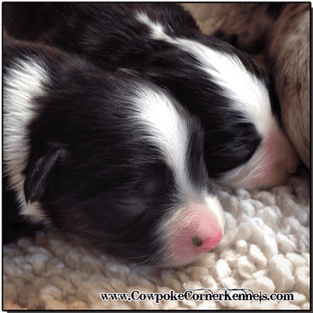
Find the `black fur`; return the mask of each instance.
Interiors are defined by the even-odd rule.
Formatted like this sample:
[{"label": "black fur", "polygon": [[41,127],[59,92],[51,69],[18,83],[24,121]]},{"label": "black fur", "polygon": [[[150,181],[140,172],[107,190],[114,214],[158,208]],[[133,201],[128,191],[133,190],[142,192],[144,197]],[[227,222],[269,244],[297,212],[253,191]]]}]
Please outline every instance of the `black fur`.
[{"label": "black fur", "polygon": [[[46,94],[32,99],[39,114],[29,126],[27,132],[30,139],[30,153],[23,174],[25,178],[24,189],[26,200],[29,204],[38,201],[47,218],[56,229],[82,236],[90,240],[94,246],[114,255],[127,258],[132,261],[162,264],[165,256],[161,253],[158,258],[152,258],[164,248],[165,243],[156,234],[156,230],[165,214],[174,207],[184,206],[184,196],[177,187],[172,169],[168,164],[159,147],[146,140],[147,131],[128,118],[134,110],[134,105],[129,99],[140,85],[165,94],[187,122],[188,132],[190,136],[187,165],[189,175],[196,189],[206,188],[209,192],[210,188],[202,155],[203,149],[203,134],[198,121],[186,113],[168,93],[153,84],[125,71],[118,71],[111,73],[101,71],[85,59],[59,51],[42,45],[8,41],[4,46],[3,58],[4,74],[4,90],[7,88],[8,73],[19,60],[39,60],[49,74],[49,81],[43,85]],[[10,181],[10,172],[6,168],[4,178],[4,216],[5,220],[3,234],[6,242],[18,236],[17,230],[22,234],[28,234],[30,228],[24,228],[27,223],[18,213],[20,209],[15,199],[15,190]],[[6,107],[4,120],[10,109],[10,103],[5,103]],[[10,157],[10,151],[4,150],[5,160]]]},{"label": "black fur", "polygon": [[43,225],[40,223],[32,223],[23,217],[19,214],[20,210],[19,204],[16,198],[16,192],[10,188],[10,184],[8,180],[8,177],[4,175],[2,181],[3,186],[2,213],[2,243],[5,244],[16,241],[20,237],[33,235],[38,230],[42,229]]},{"label": "black fur", "polygon": [[[243,113],[230,108],[233,100],[222,94],[219,86],[213,83],[212,79],[197,67],[197,62],[192,55],[167,42],[150,39],[150,30],[134,18],[134,14],[138,11],[145,11],[151,20],[160,22],[168,35],[195,40],[218,51],[222,51],[230,55],[237,55],[248,71],[261,80],[266,81],[266,76],[258,66],[251,60],[249,56],[217,38],[209,37],[202,34],[192,17],[181,6],[170,3],[87,3],[56,3],[47,5],[44,16],[49,12],[49,18],[46,24],[43,17],[38,23],[44,23],[43,30],[35,39],[50,45],[87,57],[91,62],[105,70],[114,71],[118,68],[126,68],[139,73],[147,77],[157,84],[167,89],[191,112],[199,116],[205,131],[204,154],[209,176],[213,178],[227,177],[227,172],[247,162],[260,145],[262,139],[256,130],[253,124],[244,119]],[[18,19],[14,25],[4,20],[10,34],[21,37]],[[22,14],[18,4],[4,4],[4,11],[15,12]],[[26,16],[32,15],[34,19],[38,19],[38,12],[41,8],[24,11]]]}]

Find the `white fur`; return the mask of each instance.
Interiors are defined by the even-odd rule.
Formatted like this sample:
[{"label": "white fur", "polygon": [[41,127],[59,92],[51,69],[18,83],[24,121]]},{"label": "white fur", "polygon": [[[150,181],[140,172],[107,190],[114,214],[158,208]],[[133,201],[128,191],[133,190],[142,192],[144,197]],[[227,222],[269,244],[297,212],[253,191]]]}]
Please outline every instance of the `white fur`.
[{"label": "white fur", "polygon": [[141,12],[137,14],[137,19],[151,29],[151,35],[153,39],[166,41],[193,55],[199,61],[200,65],[195,65],[203,71],[207,73],[218,86],[222,87],[224,95],[234,101],[233,106],[234,110],[245,113],[247,120],[255,125],[259,133],[264,137],[268,134],[269,130],[276,121],[272,114],[270,101],[268,91],[264,83],[249,72],[246,69],[240,60],[237,56],[224,53],[214,50],[196,41],[192,40],[175,37],[171,37],[166,34],[163,27],[160,23],[151,21],[145,13]]},{"label": "white fur", "polygon": [[211,211],[214,213],[220,226],[222,228],[223,234],[224,232],[225,220],[223,208],[221,204],[218,199],[218,197],[214,196],[210,195],[212,196],[206,196],[205,198],[205,202],[210,210]]},{"label": "white fur", "polygon": [[[137,19],[151,29],[151,37],[157,40],[161,40],[166,41],[193,55],[199,62],[198,68],[207,73],[216,84],[221,87],[225,96],[232,100],[232,105],[233,109],[244,114],[247,121],[253,123],[263,139],[267,138],[271,130],[278,129],[277,122],[272,113],[271,105],[268,91],[263,81],[258,79],[252,74],[248,72],[240,60],[237,56],[224,53],[214,50],[196,41],[182,38],[171,37],[166,34],[162,25],[157,22],[151,21],[145,13],[141,12],[137,14]],[[260,172],[259,168],[266,168],[269,164],[268,157],[265,155],[263,150],[259,148],[251,159],[244,165],[233,170],[228,173],[226,178],[227,184],[243,187],[251,187],[251,180],[256,178],[256,171]],[[221,182],[225,181],[222,178]]]},{"label": "white fur", "polygon": [[263,150],[259,148],[253,155],[248,162],[228,172],[226,176],[219,179],[219,182],[226,185],[236,188],[251,188],[256,187],[252,185],[252,180],[258,179],[259,175],[263,174],[259,171],[263,168],[265,170],[267,169],[269,161],[268,160],[268,156]]},{"label": "white fur", "polygon": [[175,180],[179,187],[181,193],[192,198],[198,195],[199,191],[194,192],[192,196],[193,187],[189,182],[186,159],[188,143],[190,138],[189,130],[186,119],[178,112],[172,99],[162,92],[159,92],[157,89],[153,90],[147,86],[141,85],[136,91],[136,98],[132,100],[132,101],[137,109],[135,116],[139,124],[143,125],[144,129],[149,135],[144,138],[159,147],[167,164],[172,168],[175,176]]},{"label": "white fur", "polygon": [[19,60],[15,62],[13,67],[8,69],[8,73],[4,78],[4,91],[3,95],[4,105],[4,133],[3,138],[4,150],[4,161],[7,166],[6,170],[10,181],[10,187],[16,191],[21,210],[20,214],[29,216],[34,221],[44,221],[44,215],[38,203],[26,204],[23,188],[25,177],[22,173],[26,166],[30,151],[29,138],[27,129],[31,122],[35,120],[38,114],[34,98],[40,96],[44,95],[43,83],[48,81],[48,74],[42,65],[36,60],[29,59],[27,60]]},{"label": "white fur", "polygon": [[[135,115],[137,122],[143,126],[143,130],[149,134],[144,139],[161,148],[165,162],[170,166],[173,171],[179,192],[178,199],[181,203],[181,207],[174,206],[168,210],[158,228],[157,235],[162,237],[165,243],[170,234],[168,230],[170,224],[181,217],[186,207],[195,203],[207,204],[206,208],[209,213],[213,213],[222,229],[224,228],[224,215],[222,207],[216,196],[209,194],[206,189],[202,190],[197,190],[190,180],[186,159],[187,153],[188,143],[190,139],[190,135],[186,118],[176,108],[174,101],[163,92],[158,92],[146,86],[140,86],[136,92],[136,96],[132,101],[137,108]],[[156,258],[163,252],[159,251],[155,258]],[[167,252],[165,244],[163,254]]]}]

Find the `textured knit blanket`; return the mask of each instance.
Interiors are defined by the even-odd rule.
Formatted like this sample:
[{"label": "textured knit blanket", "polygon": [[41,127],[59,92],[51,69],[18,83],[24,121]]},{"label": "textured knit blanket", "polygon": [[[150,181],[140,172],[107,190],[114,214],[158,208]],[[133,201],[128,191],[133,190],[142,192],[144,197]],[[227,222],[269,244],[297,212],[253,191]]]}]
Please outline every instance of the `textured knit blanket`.
[{"label": "textured knit blanket", "polygon": [[[310,293],[310,241],[310,180],[309,173],[302,169],[290,178],[288,184],[261,191],[233,190],[219,189],[218,194],[225,211],[225,236],[216,248],[204,254],[198,261],[187,266],[175,269],[156,269],[129,263],[98,252],[79,239],[54,233],[39,232],[35,238],[24,238],[3,248],[3,293],[4,309],[124,309],[309,309]],[[207,17],[215,11],[199,10],[199,25],[210,26],[212,21]],[[241,295],[247,297],[246,300],[238,300]]]},{"label": "textured knit blanket", "polygon": [[[182,309],[258,309],[262,308],[283,309],[309,309],[310,290],[309,281],[310,270],[309,221],[310,195],[309,174],[301,169],[297,174],[291,177],[288,184],[261,191],[232,190],[220,189],[218,193],[225,210],[226,227],[224,237],[218,246],[193,264],[177,269],[154,269],[129,263],[98,252],[83,244],[76,238],[65,238],[57,234],[40,232],[34,239],[22,238],[17,243],[5,246],[3,250],[3,274],[4,302],[5,308],[54,309]],[[246,293],[257,294],[261,291],[268,296],[275,292],[275,297],[284,300],[248,301],[239,301],[233,298],[207,299],[199,294],[227,294],[232,297],[236,293],[244,293],[243,288]],[[293,295],[293,300],[282,298],[281,292]],[[124,300],[117,293],[128,294]],[[210,289],[194,291],[189,289]],[[101,297],[109,297],[103,301]]]}]

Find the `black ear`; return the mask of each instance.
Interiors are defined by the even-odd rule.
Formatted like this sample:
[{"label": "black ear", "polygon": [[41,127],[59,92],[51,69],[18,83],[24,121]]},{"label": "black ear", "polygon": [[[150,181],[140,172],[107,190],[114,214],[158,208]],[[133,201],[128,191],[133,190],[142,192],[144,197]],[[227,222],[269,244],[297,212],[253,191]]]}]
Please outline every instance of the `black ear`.
[{"label": "black ear", "polygon": [[64,156],[66,152],[62,147],[58,149],[53,149],[48,151],[45,155],[41,157],[31,165],[27,171],[26,178],[24,185],[24,190],[26,201],[31,203],[40,199],[44,192],[47,186],[51,172],[55,167],[58,161]]}]

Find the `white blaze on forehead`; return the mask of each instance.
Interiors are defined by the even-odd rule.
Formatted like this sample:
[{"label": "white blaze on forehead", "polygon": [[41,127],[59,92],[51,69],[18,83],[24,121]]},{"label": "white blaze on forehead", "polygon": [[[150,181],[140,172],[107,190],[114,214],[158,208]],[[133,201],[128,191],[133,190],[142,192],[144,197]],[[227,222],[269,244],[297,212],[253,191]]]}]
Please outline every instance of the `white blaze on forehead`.
[{"label": "white blaze on forehead", "polygon": [[29,215],[34,221],[43,220],[44,214],[40,209],[38,203],[26,204],[23,189],[25,177],[22,173],[26,166],[29,157],[30,149],[28,129],[29,124],[37,117],[36,105],[33,98],[44,95],[43,82],[48,82],[48,74],[42,65],[32,58],[27,60],[17,60],[11,67],[7,69],[7,73],[4,77],[3,108],[4,112],[3,127],[4,131],[3,136],[3,153],[4,161],[7,167],[6,172],[9,178],[10,186],[17,192],[17,200],[20,204],[21,210],[20,214]]},{"label": "white blaze on forehead", "polygon": [[187,162],[187,150],[190,137],[187,118],[180,113],[177,109],[174,100],[164,92],[157,88],[153,89],[144,85],[138,85],[135,91],[136,95],[131,101],[136,109],[135,117],[137,122],[148,135],[144,138],[160,148],[161,155],[163,156],[166,163],[172,169],[175,176],[175,180],[179,188],[180,193],[191,196],[189,192],[193,192],[193,187],[189,181]]},{"label": "white blaze on forehead", "polygon": [[[184,109],[178,110],[173,100],[165,93],[158,89],[152,89],[147,86],[142,85],[135,90],[136,96],[131,99],[136,108],[135,114],[131,117],[136,119],[136,127],[139,128],[138,124],[142,126],[142,129],[147,135],[143,138],[156,146],[162,155],[166,164],[172,169],[176,186],[178,191],[178,202],[173,200],[173,207],[169,208],[156,229],[157,238],[161,237],[165,244],[172,235],[171,224],[175,225],[175,230],[181,226],[180,221],[188,211],[200,203],[207,215],[214,215],[218,224],[217,226],[224,230],[224,216],[222,207],[216,196],[208,193],[205,186],[196,186],[190,180],[188,169],[187,152],[190,136],[187,113],[183,117]],[[162,251],[158,251],[152,259],[157,258],[162,254],[168,262],[172,257],[168,254],[168,245],[164,244]],[[180,201],[181,205],[176,206]]]},{"label": "white blaze on forehead", "polygon": [[232,100],[234,110],[244,113],[248,121],[253,123],[260,134],[264,137],[268,134],[270,128],[276,122],[272,114],[271,106],[268,91],[265,84],[248,71],[237,56],[233,54],[229,54],[217,51],[196,41],[182,38],[168,36],[165,32],[163,27],[160,23],[152,21],[145,13],[141,12],[137,14],[137,19],[151,29],[151,38],[158,40],[162,40],[170,43],[192,55],[200,62],[194,65],[209,75],[213,82],[222,88],[222,94]]}]

